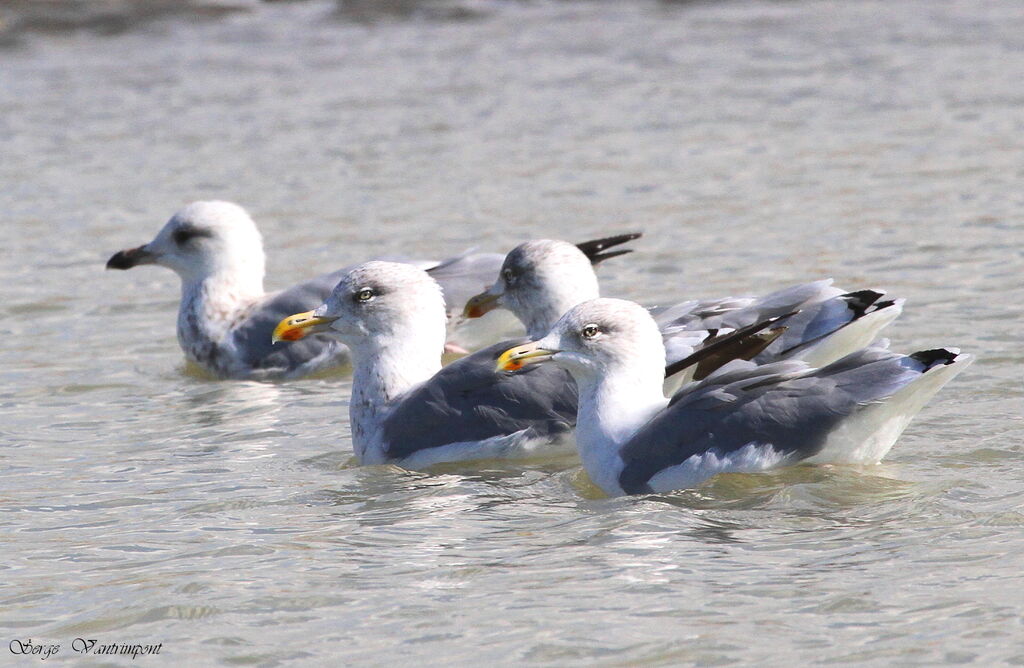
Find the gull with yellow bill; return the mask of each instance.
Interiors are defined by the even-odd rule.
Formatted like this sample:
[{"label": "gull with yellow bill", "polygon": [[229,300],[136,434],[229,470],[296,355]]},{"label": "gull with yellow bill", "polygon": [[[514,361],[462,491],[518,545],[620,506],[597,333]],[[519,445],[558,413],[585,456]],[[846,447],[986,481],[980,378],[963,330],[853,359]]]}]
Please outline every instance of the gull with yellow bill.
[{"label": "gull with yellow bill", "polygon": [[[799,311],[786,320],[786,329],[779,337],[749,350],[745,357],[759,364],[784,359],[802,359],[812,366],[822,366],[870,343],[902,310],[903,300],[892,300],[879,290],[845,291],[832,285],[831,278],[789,287],[761,297],[734,297],[685,301],[669,307],[650,309],[660,330],[668,364],[680,361],[729,333],[761,321]],[[530,338],[542,338],[562,315],[578,303],[599,297],[599,284],[592,266],[609,254],[592,245],[615,240],[615,245],[640,237],[634,233],[577,245],[558,240],[540,239],[522,243],[507,254],[491,287],[469,299],[463,313],[470,318],[480,317],[497,308],[509,309],[524,325]],[[693,377],[700,379],[710,367],[692,366],[688,374],[677,375],[675,384]]]},{"label": "gull with yellow bill", "polygon": [[797,359],[758,365],[748,361],[731,361],[702,381],[685,387],[668,400],[661,391],[665,356],[660,327],[646,309],[630,301],[597,298],[572,307],[547,334],[532,342],[511,348],[498,357],[498,370],[556,367],[568,371],[575,380],[580,394],[575,442],[589,478],[609,495],[662,492],[694,486],[720,472],[754,472],[799,462],[873,464],[883,459],[910,421],[937,391],[973,360],[952,347],[926,350],[907,355],[890,352],[883,343],[858,350],[824,367],[814,368]]},{"label": "gull with yellow bill", "polygon": [[441,357],[445,342],[446,316],[442,287],[424,271],[407,264],[372,261],[342,272],[330,297],[316,309],[284,318],[274,330],[273,341],[300,341],[313,334],[328,336],[345,344],[352,355],[353,375],[349,413],[354,451],[361,464],[391,463],[415,470],[443,462],[531,457],[572,447],[567,440],[576,418],[576,391],[568,372],[556,367],[536,367],[523,374],[501,374],[494,372],[498,354],[523,339],[496,344],[442,367]]}]

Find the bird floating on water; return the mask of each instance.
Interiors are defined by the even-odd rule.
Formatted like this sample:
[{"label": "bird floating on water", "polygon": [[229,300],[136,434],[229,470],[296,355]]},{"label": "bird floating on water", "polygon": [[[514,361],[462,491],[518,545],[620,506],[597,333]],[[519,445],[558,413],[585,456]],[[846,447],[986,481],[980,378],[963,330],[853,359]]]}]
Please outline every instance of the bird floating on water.
[{"label": "bird floating on water", "polygon": [[572,307],[545,336],[499,355],[498,370],[551,366],[563,368],[575,378],[579,394],[579,412],[575,440],[584,466],[593,482],[610,495],[662,492],[694,486],[720,472],[754,472],[799,462],[871,464],[882,460],[913,417],[935,393],[973,360],[953,347],[927,350],[905,355],[890,352],[884,343],[860,349],[824,367],[814,368],[800,360],[784,360],[759,366],[749,361],[732,361],[700,382],[685,387],[668,400],[662,392],[664,353],[659,325],[645,309],[632,302],[613,299],[594,299]]},{"label": "bird floating on water", "polygon": [[[750,347],[745,357],[761,363],[784,359],[803,359],[813,366],[822,366],[866,345],[901,313],[903,300],[888,299],[881,290],[842,291],[826,279],[786,288],[762,297],[730,297],[706,300],[692,300],[651,311],[659,326],[666,351],[666,363],[671,364],[684,359],[722,335],[774,317],[792,313],[781,336],[762,340],[763,345]],[[604,253],[606,249],[641,237],[638,232],[574,245],[564,241],[541,239],[524,242],[507,254],[491,287],[468,300],[463,313],[468,317],[480,317],[497,307],[509,309],[524,325],[530,338],[539,338],[546,334],[560,317],[575,305],[599,296],[599,284],[592,266],[604,259],[625,253],[628,249]],[[680,374],[672,385],[694,376],[699,379],[723,361],[692,367],[689,374]]]},{"label": "bird floating on water", "polygon": [[330,297],[316,309],[283,318],[273,332],[273,341],[301,341],[314,334],[336,338],[349,347],[353,368],[352,392],[349,409],[354,451],[361,464],[392,463],[415,470],[443,462],[526,457],[556,452],[566,441],[576,417],[576,390],[568,373],[556,367],[536,367],[527,373],[512,375],[495,373],[497,355],[523,339],[494,344],[441,368],[441,354],[445,338],[445,306],[441,286],[425,272],[408,264],[372,261],[342,272]]},{"label": "bird floating on water", "polygon": [[[216,377],[235,379],[291,379],[348,363],[348,350],[333,337],[313,336],[287,345],[271,346],[271,333],[283,316],[311,308],[325,301],[347,269],[323,275],[278,292],[264,293],[265,258],[262,237],[250,215],[239,205],[222,201],[201,201],[190,204],[174,214],[150,243],[115,253],[106,264],[108,269],[129,269],[140,265],[157,264],[175,271],[181,279],[182,291],[177,323],[177,338],[188,360]],[[466,298],[494,275],[503,257],[496,253],[466,253],[441,262],[419,262],[441,283],[452,304],[460,309]]]}]

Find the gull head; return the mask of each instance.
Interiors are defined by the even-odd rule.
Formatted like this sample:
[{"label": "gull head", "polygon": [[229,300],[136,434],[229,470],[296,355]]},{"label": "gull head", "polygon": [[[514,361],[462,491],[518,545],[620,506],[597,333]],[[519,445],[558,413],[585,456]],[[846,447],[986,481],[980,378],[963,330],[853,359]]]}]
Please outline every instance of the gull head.
[{"label": "gull head", "polygon": [[562,316],[548,334],[538,340],[508,350],[499,357],[498,370],[514,371],[524,366],[549,360],[567,369],[578,381],[597,376],[622,373],[652,375],[660,381],[664,373],[665,355],[661,334],[657,325],[646,309],[633,302],[618,299],[598,298],[576,305]]},{"label": "gull head", "polygon": [[259,280],[261,287],[265,263],[261,234],[247,212],[239,205],[222,201],[198,201],[188,205],[174,214],[151,242],[138,247],[119,251],[108,260],[106,267],[110,269],[128,269],[145,264],[157,264],[173,270],[187,281],[201,280],[213,274],[228,272]]},{"label": "gull head", "polygon": [[582,301],[596,298],[599,294],[598,282],[590,260],[579,248],[568,242],[544,239],[529,241],[521,244],[507,254],[495,283],[486,291],[470,299],[465,308],[465,316],[478,318],[491,310],[501,307],[508,309],[525,325],[530,336],[538,337],[546,333],[563,313]]},{"label": "gull head", "polygon": [[444,346],[447,314],[441,287],[424,271],[411,265],[391,262],[372,261],[358,265],[343,275],[326,302],[312,311],[296,314],[283,319],[274,330],[273,341],[294,341],[313,333],[327,332],[351,346],[368,342],[425,341],[436,339],[436,350],[439,355]]}]

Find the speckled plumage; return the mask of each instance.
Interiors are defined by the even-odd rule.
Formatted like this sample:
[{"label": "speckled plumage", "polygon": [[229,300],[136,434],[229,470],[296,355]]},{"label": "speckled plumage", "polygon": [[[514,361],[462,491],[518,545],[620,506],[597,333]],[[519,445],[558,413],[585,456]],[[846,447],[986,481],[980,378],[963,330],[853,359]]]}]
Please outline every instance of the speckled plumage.
[{"label": "speckled plumage", "polygon": [[[347,364],[349,357],[346,347],[330,336],[314,335],[300,341],[272,345],[271,332],[282,317],[313,308],[329,297],[344,269],[326,274],[278,292],[264,293],[265,259],[261,235],[244,208],[224,201],[194,202],[177,212],[151,242],[138,248],[119,252],[108,261],[108,268],[126,269],[142,264],[158,264],[174,270],[181,277],[182,287],[177,326],[178,341],[188,360],[217,378],[244,379],[285,379],[298,377]],[[436,265],[440,280],[449,287],[456,299],[464,299],[470,285],[479,285],[492,275],[501,258],[494,254],[463,254]]]}]

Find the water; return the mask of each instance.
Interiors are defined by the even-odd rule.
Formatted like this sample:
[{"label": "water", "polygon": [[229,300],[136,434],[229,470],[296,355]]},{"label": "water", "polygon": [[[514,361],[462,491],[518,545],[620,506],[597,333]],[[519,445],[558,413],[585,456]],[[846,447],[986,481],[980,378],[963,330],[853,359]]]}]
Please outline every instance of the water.
[{"label": "water", "polygon": [[[699,665],[1023,663],[1024,433],[1019,322],[1024,318],[1024,167],[1024,12],[1015,2],[447,2],[218,4],[218,10],[118,3],[98,18],[73,5],[56,19],[29,2],[7,4],[0,62],[0,335],[0,464],[3,468],[0,639],[62,644],[52,663],[75,661],[74,639],[162,645],[161,659],[192,665],[384,664]],[[648,301],[757,292],[828,275],[844,287],[882,286],[909,299],[906,313],[889,333],[897,350],[957,344],[980,359],[930,403],[879,468],[794,468],[763,475],[723,475],[698,489],[652,498],[602,499],[570,459],[517,466],[450,467],[427,474],[350,464],[345,375],[285,384],[209,381],[185,371],[174,336],[177,279],[156,267],[104,273],[111,252],[146,241],[186,201],[214,196],[248,206],[268,239],[270,289],[382,252],[440,256],[470,246],[501,251],[528,237],[584,238],[636,228],[648,233],[635,254],[601,267],[607,294]],[[0,646],[5,666],[32,663]]]}]

